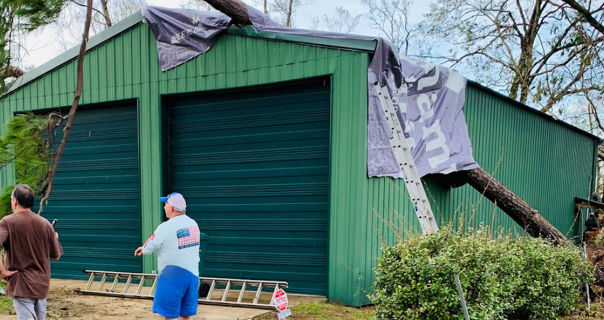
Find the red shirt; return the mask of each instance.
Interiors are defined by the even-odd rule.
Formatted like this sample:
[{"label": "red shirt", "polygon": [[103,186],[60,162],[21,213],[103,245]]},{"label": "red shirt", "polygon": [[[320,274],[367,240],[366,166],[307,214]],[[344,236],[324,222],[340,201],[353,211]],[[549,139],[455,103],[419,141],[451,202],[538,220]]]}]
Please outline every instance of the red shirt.
[{"label": "red shirt", "polygon": [[11,276],[8,281],[7,295],[13,297],[21,297],[33,299],[45,299],[48,293],[50,284],[50,258],[57,259],[62,255],[63,250],[56,236],[53,228],[47,220],[29,210],[22,210],[9,215],[0,220],[0,244],[5,250],[6,259],[5,264],[7,270],[17,270],[18,272]]}]

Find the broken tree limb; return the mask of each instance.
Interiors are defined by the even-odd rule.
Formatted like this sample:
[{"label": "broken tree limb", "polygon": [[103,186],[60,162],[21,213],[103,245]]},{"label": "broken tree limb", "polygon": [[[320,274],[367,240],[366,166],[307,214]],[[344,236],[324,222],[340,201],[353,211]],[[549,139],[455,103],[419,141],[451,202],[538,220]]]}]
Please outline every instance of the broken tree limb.
[{"label": "broken tree limb", "polygon": [[227,15],[232,19],[232,23],[241,26],[248,25],[252,24],[249,18],[247,8],[245,4],[238,0],[207,0],[205,1],[217,10]]},{"label": "broken tree limb", "polygon": [[523,200],[484,170],[480,168],[470,170],[461,172],[467,183],[480,192],[488,199],[494,203],[532,236],[548,238],[557,244],[561,244],[569,240],[564,235],[544,218],[534,209]]},{"label": "broken tree limb", "polygon": [[87,42],[88,42],[92,11],[93,0],[87,0],[87,9],[83,35],[79,51],[77,66],[77,76],[75,93],[72,105],[68,115],[63,137],[61,143],[57,152],[51,169],[48,175],[48,183],[45,191],[45,196],[40,201],[39,205],[38,216],[42,213],[44,205],[46,204],[52,190],[52,185],[59,162],[68,140],[72,124],[77,110],[81,95],[83,84],[83,66]]}]

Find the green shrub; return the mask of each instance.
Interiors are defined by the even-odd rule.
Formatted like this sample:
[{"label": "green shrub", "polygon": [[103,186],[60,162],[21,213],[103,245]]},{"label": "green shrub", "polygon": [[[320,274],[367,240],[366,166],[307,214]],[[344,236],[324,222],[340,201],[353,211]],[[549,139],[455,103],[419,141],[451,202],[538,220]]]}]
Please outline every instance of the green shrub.
[{"label": "green shrub", "polygon": [[579,285],[594,278],[592,266],[582,260],[579,249],[570,245],[554,247],[545,240],[526,237],[492,237],[487,230],[479,230],[467,235],[453,231],[452,227],[448,227],[435,234],[427,236],[411,236],[386,249],[377,266],[374,293],[369,296],[376,307],[376,319],[464,319],[453,275],[459,274],[471,319],[505,319],[509,317],[525,319],[556,319],[557,315],[566,313],[574,308],[580,296]]}]

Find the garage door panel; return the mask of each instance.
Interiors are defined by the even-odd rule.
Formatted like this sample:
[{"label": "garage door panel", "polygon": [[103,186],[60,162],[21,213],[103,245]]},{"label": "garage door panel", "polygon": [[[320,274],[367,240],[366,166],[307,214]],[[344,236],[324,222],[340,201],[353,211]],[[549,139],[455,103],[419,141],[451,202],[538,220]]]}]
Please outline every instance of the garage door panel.
[{"label": "garage door panel", "polygon": [[113,175],[101,175],[85,177],[78,176],[70,177],[64,177],[60,179],[55,179],[53,182],[53,186],[67,185],[67,186],[75,184],[96,184],[94,185],[112,184],[114,187],[117,182],[120,186],[135,187],[139,184],[139,177],[132,175],[130,176],[126,175],[124,176],[111,174]]},{"label": "garage door panel", "polygon": [[192,180],[196,181],[198,185],[214,185],[214,179],[222,178],[225,183],[240,183],[241,179],[251,180],[264,177],[269,173],[277,177],[297,177],[303,174],[313,177],[320,176],[328,174],[328,166],[311,166],[297,167],[287,166],[287,163],[282,163],[278,170],[275,168],[259,168],[255,169],[245,168],[245,166],[235,167],[230,170],[218,169],[203,171],[184,166],[174,173],[174,178],[181,181]]},{"label": "garage door panel", "polygon": [[300,92],[295,89],[279,92],[273,92],[269,95],[258,96],[256,92],[238,92],[230,95],[229,100],[225,100],[223,96],[213,94],[205,95],[183,97],[179,97],[179,104],[174,106],[175,110],[180,110],[190,115],[200,115],[202,116],[215,114],[218,116],[223,116],[224,112],[235,111],[253,112],[259,109],[268,109],[274,106],[276,108],[294,106],[300,104],[305,104],[302,108],[313,109],[313,106],[320,105],[324,106],[329,103],[329,99],[325,100],[325,96],[329,90],[321,90]]},{"label": "garage door panel", "polygon": [[[215,246],[225,246],[230,247],[238,245],[241,245],[242,242],[249,246],[257,246],[261,247],[265,245],[266,241],[278,241],[281,247],[300,247],[302,243],[309,247],[326,246],[328,240],[324,238],[322,233],[314,237],[310,237],[306,235],[299,237],[294,237],[291,233],[287,233],[285,236],[271,235],[270,237],[267,235],[261,235],[259,236],[255,234],[251,236],[247,236],[237,233],[231,235],[226,234],[219,236],[214,236],[213,239]],[[218,252],[222,250],[214,250]]]},{"label": "garage door panel", "polygon": [[[179,170],[173,170],[176,179],[186,180],[187,174],[192,173],[208,174],[207,180],[211,178],[210,175],[219,174],[227,175],[253,173],[266,173],[272,170],[274,175],[279,176],[289,175],[293,172],[301,172],[306,169],[311,173],[316,170],[327,170],[328,166],[324,163],[326,159],[322,158],[308,158],[304,161],[296,160],[287,160],[276,163],[256,162],[245,162],[241,160],[235,163],[224,163],[222,166],[218,164],[203,164],[195,163],[195,166],[188,165],[183,161],[181,164],[171,167]],[[193,162],[188,163],[193,165]]]},{"label": "garage door panel", "polygon": [[80,145],[82,146],[76,146],[64,151],[63,155],[75,155],[84,153],[107,154],[113,155],[117,153],[125,156],[132,157],[137,157],[136,153],[132,151],[134,145],[128,144],[96,145],[85,144]]},{"label": "garage door panel", "polygon": [[217,152],[213,153],[199,153],[188,156],[175,155],[171,157],[173,166],[185,165],[189,166],[194,165],[198,165],[217,164],[222,163],[226,164],[233,163],[264,162],[275,162],[292,160],[321,159],[327,159],[328,151],[324,150],[325,146],[304,146],[295,148],[281,148],[258,150],[249,151],[227,152],[221,153]]},{"label": "garage door panel", "polygon": [[321,294],[327,294],[329,137],[330,105],[330,88],[322,81],[232,93],[204,94],[168,100],[169,138],[169,189],[183,193],[187,200],[187,214],[197,220],[201,229],[209,235],[208,249],[204,262],[204,274],[208,276],[259,279],[288,280],[290,292]]},{"label": "garage door panel", "polygon": [[[104,128],[100,129],[91,128],[76,130],[74,129],[70,134],[69,140],[75,145],[92,141],[94,141],[100,144],[106,144],[108,145],[113,144],[113,141],[128,141],[129,138],[137,134],[136,127],[131,127],[137,123],[133,122],[123,127],[114,126],[113,124],[106,124]],[[76,124],[72,125],[75,129]],[[83,123],[81,126],[85,126]],[[105,127],[109,125],[109,128]]]},{"label": "garage door panel", "polygon": [[133,250],[140,245],[141,237],[140,196],[140,181],[138,149],[137,109],[133,102],[95,107],[80,108],[75,118],[69,140],[58,167],[48,207],[44,211],[44,215],[48,220],[58,219],[57,229],[64,251],[64,256],[58,261],[52,263],[52,276],[67,278],[87,278],[80,270],[88,269],[142,272],[142,263],[140,257],[133,257]]},{"label": "garage door panel", "polygon": [[125,248],[124,245],[135,241],[140,242],[140,236],[134,233],[139,231],[126,232],[122,229],[111,229],[114,230],[121,230],[121,232],[112,235],[111,243],[107,241],[107,235],[101,232],[107,231],[102,229],[86,230],[86,234],[82,231],[86,229],[78,230],[70,230],[66,228],[62,228],[66,230],[60,236],[60,240],[62,241],[70,242],[70,246],[65,246],[64,250],[78,248],[88,248],[87,250],[97,249],[110,247],[113,248],[123,248],[127,251],[129,250],[133,252],[133,249],[129,248]]},{"label": "garage door panel", "polygon": [[[282,149],[282,148],[318,145],[324,140],[327,130],[324,129],[318,130],[296,131],[297,132],[286,131],[268,135],[257,134],[253,136],[246,137],[239,135],[232,135],[226,134],[220,137],[202,140],[200,139],[183,139],[174,145],[178,148],[204,148],[204,153],[215,152],[220,152],[237,151],[243,145],[252,149]],[[199,153],[191,151],[190,154],[194,154]],[[315,142],[313,145],[313,139]]]},{"label": "garage door panel", "polygon": [[[280,257],[285,258],[289,256],[293,258],[307,259],[312,256],[314,260],[319,261],[324,258],[325,251],[319,251],[313,246],[301,246],[299,242],[308,239],[291,238],[290,242],[290,246],[280,246],[274,250],[267,250],[266,243],[258,245],[237,245],[229,242],[225,243],[213,243],[213,250],[208,252],[208,256],[215,256],[216,258],[223,257],[227,255],[241,255],[247,259],[248,259],[254,256],[261,256],[274,257],[276,253]],[[255,237],[251,234],[242,235],[242,236],[262,240],[275,241],[272,239],[259,235]],[[285,260],[280,262],[288,265],[298,271],[299,267],[290,265],[291,261]],[[298,240],[298,242],[295,246],[291,240]],[[261,259],[256,263],[265,264]],[[313,241],[313,243],[321,243],[318,241]]]},{"label": "garage door panel", "polygon": [[[218,145],[208,146],[197,146],[204,149],[202,153],[197,153],[191,152],[182,156],[186,157],[198,157],[219,154],[227,158],[235,155],[239,157],[241,148],[245,148],[250,153],[254,152],[262,153],[267,151],[272,152],[281,152],[286,153],[291,151],[296,151],[301,148],[315,147],[320,148],[325,137],[318,137],[313,138],[294,140],[268,141],[264,142],[256,142],[240,141],[237,145],[234,140],[232,144],[226,144],[222,146]],[[267,155],[267,161],[273,160]],[[328,154],[324,154],[324,158],[327,158]]]},{"label": "garage door panel", "polygon": [[[219,224],[223,221],[226,221],[234,219],[245,219],[252,220],[269,219],[278,217],[284,221],[296,221],[308,219],[311,220],[316,219],[326,221],[323,211],[297,211],[291,210],[287,211],[283,209],[270,211],[262,210],[241,210],[237,211],[225,209],[226,210],[218,210],[214,212],[210,210],[204,210],[204,213],[199,214],[200,219],[206,224]],[[221,214],[219,216],[215,215],[217,211]],[[297,205],[298,209],[301,205]]]},{"label": "garage door panel", "polygon": [[319,210],[327,204],[327,201],[309,202],[300,203],[289,201],[285,201],[278,203],[236,203],[225,201],[223,198],[221,203],[210,203],[209,201],[215,201],[215,199],[209,199],[205,203],[197,205],[199,212],[205,212],[210,213],[214,212],[218,213],[225,212],[242,212],[242,213],[263,211],[266,212],[278,212],[285,211],[287,212],[299,210],[301,212],[306,212],[305,207],[309,208],[309,210]]},{"label": "garage door panel", "polygon": [[325,158],[321,157],[315,158],[307,158],[305,159],[291,159],[274,162],[255,162],[251,161],[245,162],[241,160],[230,163],[209,163],[211,164],[198,163],[194,166],[188,165],[183,161],[177,165],[173,165],[172,168],[176,168],[179,170],[172,170],[175,179],[179,179],[178,175],[182,175],[192,172],[204,172],[209,175],[215,172],[223,172],[227,174],[247,171],[262,170],[266,172],[271,171],[276,175],[281,175],[289,173],[292,169],[303,170],[306,168],[310,171],[317,167],[324,168],[328,168],[328,166],[325,162]]},{"label": "garage door panel", "polygon": [[309,112],[289,113],[285,113],[279,112],[275,114],[266,114],[244,117],[209,119],[205,117],[198,119],[193,118],[185,122],[179,124],[188,130],[189,133],[194,132],[193,128],[199,128],[198,132],[211,131],[227,132],[235,128],[240,129],[257,128],[257,130],[262,128],[271,127],[274,122],[281,122],[281,127],[283,124],[306,123],[311,123],[319,121],[330,115],[328,113],[307,111]]},{"label": "garage door panel", "polygon": [[205,146],[245,142],[262,141],[272,141],[304,139],[306,137],[323,137],[328,136],[329,130],[326,126],[328,123],[318,122],[320,123],[304,123],[285,125],[272,126],[270,132],[266,132],[266,127],[240,128],[232,128],[228,130],[218,131],[207,131],[201,132],[187,127],[187,131],[178,132],[173,135],[175,147]]}]

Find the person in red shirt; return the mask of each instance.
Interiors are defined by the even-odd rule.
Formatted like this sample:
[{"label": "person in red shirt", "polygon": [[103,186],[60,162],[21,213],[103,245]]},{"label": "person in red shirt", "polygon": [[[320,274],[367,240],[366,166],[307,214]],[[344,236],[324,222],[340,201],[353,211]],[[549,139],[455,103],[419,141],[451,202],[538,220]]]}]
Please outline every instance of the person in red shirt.
[{"label": "person in red shirt", "polygon": [[34,192],[28,185],[20,184],[15,186],[11,196],[11,205],[13,213],[0,220],[0,245],[5,249],[5,261],[0,260],[0,276],[8,280],[7,295],[13,298],[13,302],[18,320],[44,320],[46,316],[46,298],[48,294],[50,285],[50,258],[58,260],[62,254],[63,250],[58,239],[58,235],[48,221],[30,210],[34,202]]}]

